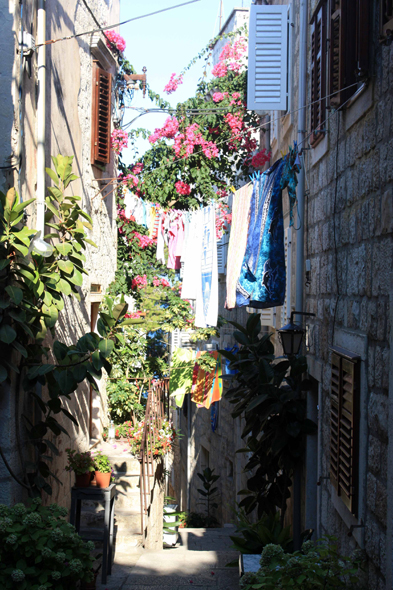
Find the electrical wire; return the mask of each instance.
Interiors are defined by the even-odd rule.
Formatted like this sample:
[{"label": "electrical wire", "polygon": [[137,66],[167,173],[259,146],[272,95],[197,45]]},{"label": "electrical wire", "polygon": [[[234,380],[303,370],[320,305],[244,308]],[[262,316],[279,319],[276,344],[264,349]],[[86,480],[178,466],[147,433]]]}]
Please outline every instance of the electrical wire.
[{"label": "electrical wire", "polygon": [[136,17],[131,18],[121,22],[103,27],[99,25],[99,28],[67,36],[61,38],[48,40],[44,43],[38,44],[35,46],[35,50],[43,46],[56,43],[60,41],[64,41],[99,32],[103,32],[126,24],[131,22],[145,18],[171,10],[184,6],[197,2],[202,0],[189,0],[189,1],[163,9],[156,11],[143,15]]}]

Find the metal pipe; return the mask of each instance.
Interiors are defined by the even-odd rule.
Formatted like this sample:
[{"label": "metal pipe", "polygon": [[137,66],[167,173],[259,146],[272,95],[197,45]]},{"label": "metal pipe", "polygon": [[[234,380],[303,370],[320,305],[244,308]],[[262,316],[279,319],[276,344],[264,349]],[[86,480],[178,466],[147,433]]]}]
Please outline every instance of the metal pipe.
[{"label": "metal pipe", "polygon": [[38,0],[37,23],[37,43],[39,46],[37,50],[38,86],[37,109],[37,190],[36,194],[37,198],[37,212],[36,229],[41,232],[41,239],[44,235],[45,215],[45,134],[46,128],[45,124],[46,106],[46,46],[42,45],[46,40],[46,0]]},{"label": "metal pipe", "polygon": [[[299,36],[299,94],[298,135],[298,145],[303,145],[306,134],[306,107],[307,73],[307,0],[300,0],[300,9],[299,19],[300,23]],[[304,162],[298,177],[297,201],[298,199],[298,230],[296,236],[296,294],[295,309],[302,312],[304,308],[304,221],[305,199],[305,173]],[[295,470],[294,477],[293,528],[294,546],[294,550],[299,550],[301,541],[301,469],[300,466]]]},{"label": "metal pipe", "polygon": [[191,429],[192,425],[191,416],[191,394],[187,394],[187,509],[189,513],[191,510],[191,451]]}]

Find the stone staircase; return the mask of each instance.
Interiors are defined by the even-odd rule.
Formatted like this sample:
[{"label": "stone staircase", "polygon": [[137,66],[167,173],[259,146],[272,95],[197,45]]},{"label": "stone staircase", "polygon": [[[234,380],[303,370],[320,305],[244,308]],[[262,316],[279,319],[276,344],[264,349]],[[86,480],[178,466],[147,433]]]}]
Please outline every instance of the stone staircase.
[{"label": "stone staircase", "polygon": [[[129,559],[130,552],[138,555],[142,549],[141,520],[140,491],[139,485],[140,473],[140,465],[138,460],[131,456],[128,444],[117,441],[113,443],[102,443],[96,447],[108,456],[114,470],[113,476],[117,485],[115,505],[115,539],[114,543],[115,549],[115,560],[121,563],[123,555]],[[104,507],[96,502],[85,501],[83,505],[81,519],[81,535],[97,539],[101,539],[104,520]],[[96,548],[101,544],[96,541]]]}]

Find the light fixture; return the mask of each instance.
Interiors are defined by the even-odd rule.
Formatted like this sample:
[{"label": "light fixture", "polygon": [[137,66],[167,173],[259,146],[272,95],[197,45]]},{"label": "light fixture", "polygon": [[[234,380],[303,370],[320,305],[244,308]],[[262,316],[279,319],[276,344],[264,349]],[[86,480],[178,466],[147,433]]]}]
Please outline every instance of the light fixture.
[{"label": "light fixture", "polygon": [[302,327],[294,323],[293,316],[295,315],[316,316],[312,313],[292,311],[291,313],[290,320],[289,324],[278,330],[280,338],[284,353],[284,355],[289,357],[298,355],[301,347],[303,336],[305,332]]},{"label": "light fixture", "polygon": [[53,246],[45,241],[45,240],[41,238],[41,231],[38,231],[35,235],[30,245],[29,252],[33,251],[34,253],[42,256],[46,258],[51,256],[53,254],[54,250]]}]

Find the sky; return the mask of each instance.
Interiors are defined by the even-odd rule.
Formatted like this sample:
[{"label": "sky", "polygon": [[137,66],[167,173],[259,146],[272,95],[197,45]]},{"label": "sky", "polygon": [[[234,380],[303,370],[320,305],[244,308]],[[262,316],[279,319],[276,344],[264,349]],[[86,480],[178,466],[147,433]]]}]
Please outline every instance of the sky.
[{"label": "sky", "polygon": [[[138,73],[142,73],[142,68],[146,65],[148,82],[152,90],[159,94],[174,106],[195,94],[196,86],[202,72],[203,60],[197,62],[184,77],[184,83],[169,97],[162,91],[173,73],[178,74],[207,44],[210,39],[218,34],[219,26],[218,16],[220,0],[201,0],[198,2],[123,25],[119,30],[126,42],[125,55]],[[182,3],[188,0],[121,0],[121,21]],[[163,125],[168,115],[164,114],[148,114],[141,117],[133,124],[132,128],[144,127],[152,131]],[[234,7],[250,8],[251,0],[223,0],[223,25]],[[142,99],[142,92],[138,90],[133,99],[132,106],[148,108],[155,106],[148,98]],[[138,114],[128,109],[122,124],[126,124]],[[132,157],[131,150],[123,150],[123,161],[129,163]],[[141,153],[148,148],[150,144],[141,140],[137,144]]]}]

